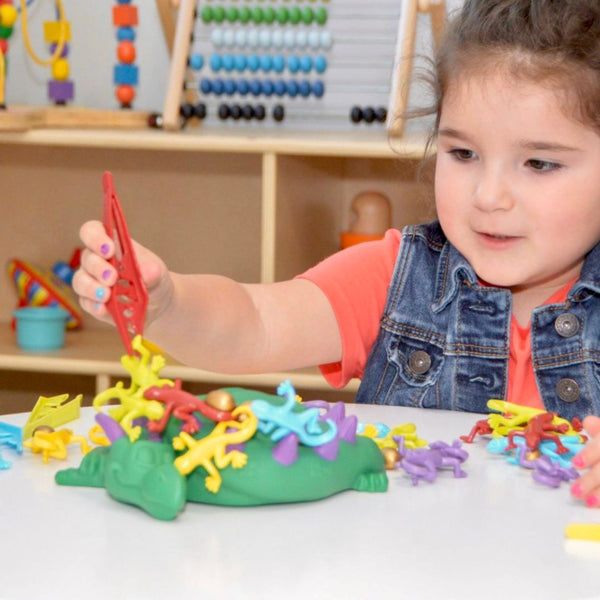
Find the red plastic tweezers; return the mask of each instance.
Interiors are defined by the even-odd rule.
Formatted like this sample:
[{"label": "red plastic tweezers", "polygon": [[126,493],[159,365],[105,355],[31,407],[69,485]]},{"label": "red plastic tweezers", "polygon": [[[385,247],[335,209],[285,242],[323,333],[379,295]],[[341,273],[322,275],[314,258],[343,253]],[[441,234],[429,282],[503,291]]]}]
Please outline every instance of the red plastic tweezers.
[{"label": "red plastic tweezers", "polygon": [[117,328],[129,355],[135,354],[131,344],[131,339],[137,335],[142,335],[148,301],[148,295],[142,280],[139,267],[133,249],[130,236],[124,215],[113,185],[113,178],[111,172],[105,172],[102,178],[104,197],[103,222],[107,233],[115,243],[115,253],[109,261],[117,270],[118,278],[112,289],[110,298],[107,303],[107,308],[113,318]]}]

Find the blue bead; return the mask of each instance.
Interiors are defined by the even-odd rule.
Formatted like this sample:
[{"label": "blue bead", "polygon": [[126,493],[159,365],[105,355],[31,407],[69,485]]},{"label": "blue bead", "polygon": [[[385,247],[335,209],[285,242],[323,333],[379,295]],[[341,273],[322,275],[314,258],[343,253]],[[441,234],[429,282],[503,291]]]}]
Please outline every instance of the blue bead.
[{"label": "blue bead", "polygon": [[249,90],[251,94],[255,96],[259,96],[262,92],[262,85],[261,81],[257,79],[254,79],[250,81],[249,86]]},{"label": "blue bead", "polygon": [[307,80],[302,80],[298,85],[298,91],[299,93],[302,97],[306,97],[310,96],[311,92],[311,85],[309,81]]},{"label": "blue bead", "polygon": [[322,81],[319,80],[312,83],[312,89],[314,96],[318,97],[322,97],[324,94],[324,85]]},{"label": "blue bead", "polygon": [[243,54],[237,54],[235,57],[235,66],[236,70],[240,72],[244,71],[247,65],[247,60],[245,55]]},{"label": "blue bead", "polygon": [[190,56],[190,62],[189,60],[190,67],[194,70],[201,70],[204,64],[204,59],[202,54],[195,53]]},{"label": "blue bead", "polygon": [[213,80],[212,85],[212,89],[214,94],[217,95],[221,95],[224,91],[224,83],[222,79],[218,78],[217,78]]},{"label": "blue bead", "polygon": [[215,53],[213,54],[212,54],[209,61],[210,67],[212,71],[217,72],[222,68],[222,59],[220,55],[221,54]]},{"label": "blue bead", "polygon": [[138,81],[138,68],[136,65],[126,64],[121,63],[114,66],[113,76],[113,80],[115,84],[130,85],[137,85]]},{"label": "blue bead", "polygon": [[312,63],[313,63],[312,59],[310,55],[303,55],[300,59],[300,64],[299,62],[300,70],[301,70],[306,73],[310,72],[312,68]]},{"label": "blue bead", "polygon": [[286,90],[287,94],[291,97],[295,97],[298,93],[298,85],[296,81],[292,80],[291,80],[287,82],[286,86]]},{"label": "blue bead", "polygon": [[286,92],[286,83],[282,80],[278,80],[274,82],[274,93],[278,96],[284,96]]},{"label": "blue bead", "polygon": [[116,35],[118,41],[135,41],[136,37],[135,30],[131,27],[125,26],[117,28]]},{"label": "blue bead", "polygon": [[234,58],[232,54],[225,54],[223,57],[223,67],[227,72],[232,71],[235,67],[235,62]]},{"label": "blue bead", "polygon": [[271,70],[272,66],[272,60],[270,55],[266,54],[260,57],[260,62],[261,68],[264,72],[268,72]]},{"label": "blue bead", "polygon": [[237,85],[238,93],[242,95],[246,95],[248,93],[249,89],[249,85],[247,80],[245,79],[242,79],[238,80]]},{"label": "blue bead", "polygon": [[322,55],[317,55],[314,60],[314,64],[315,70],[319,73],[323,73],[326,71],[327,67],[327,61],[326,57]]},{"label": "blue bead", "polygon": [[269,79],[266,79],[262,81],[262,90],[264,95],[268,97],[272,95],[274,90],[274,86],[273,81]]},{"label": "blue bead", "polygon": [[120,4],[127,4],[131,3],[131,0],[117,0],[117,3]]},{"label": "blue bead", "polygon": [[206,94],[210,94],[212,91],[212,84],[211,80],[207,78],[203,78],[200,82],[200,89],[202,93]]},{"label": "blue bead", "polygon": [[296,73],[299,69],[300,63],[299,58],[295,55],[290,55],[288,58],[288,68],[291,73]]},{"label": "blue bead", "polygon": [[249,70],[254,72],[258,70],[260,66],[260,61],[259,57],[255,54],[250,54],[247,59],[247,63],[248,67]]},{"label": "blue bead", "polygon": [[237,87],[235,80],[231,79],[226,79],[224,82],[224,92],[226,95],[230,95],[230,96],[236,93]]},{"label": "blue bead", "polygon": [[284,70],[285,66],[285,60],[282,54],[277,54],[273,56],[272,63],[273,70],[278,73],[280,73]]}]

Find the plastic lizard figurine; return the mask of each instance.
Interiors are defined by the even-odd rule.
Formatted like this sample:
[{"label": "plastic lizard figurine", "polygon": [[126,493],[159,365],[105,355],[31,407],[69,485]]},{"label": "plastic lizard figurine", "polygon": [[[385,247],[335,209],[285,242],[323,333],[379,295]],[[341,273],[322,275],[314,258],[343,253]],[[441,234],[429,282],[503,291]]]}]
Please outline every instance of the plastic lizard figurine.
[{"label": "plastic lizard figurine", "polygon": [[187,452],[175,459],[174,464],[176,469],[183,475],[187,475],[200,465],[208,472],[205,483],[206,488],[211,492],[216,494],[220,488],[222,480],[219,470],[225,468],[230,464],[236,469],[242,468],[247,463],[247,455],[237,449],[227,451],[228,446],[246,442],[255,434],[258,422],[256,417],[248,405],[242,405],[232,411],[234,418],[243,417],[240,421],[236,420],[219,422],[210,434],[200,440],[196,440],[190,435],[183,431],[172,440],[173,446],[176,450],[183,450],[187,447]]}]

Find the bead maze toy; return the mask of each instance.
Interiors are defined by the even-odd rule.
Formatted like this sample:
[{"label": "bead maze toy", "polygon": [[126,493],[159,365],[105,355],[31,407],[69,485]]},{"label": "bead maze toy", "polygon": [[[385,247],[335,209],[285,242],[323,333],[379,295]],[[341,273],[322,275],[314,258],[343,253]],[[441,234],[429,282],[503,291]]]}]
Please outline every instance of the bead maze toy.
[{"label": "bead maze toy", "polygon": [[[168,85],[162,116],[162,126],[169,130],[179,129],[183,121],[193,116],[223,124],[238,121],[288,129],[349,130],[366,125],[385,127],[395,135],[401,135],[404,123],[398,118],[407,108],[419,12],[430,15],[433,35],[437,43],[442,33],[445,16],[445,0],[380,0],[370,5],[351,0],[318,0],[307,5],[295,0],[266,5],[260,1],[218,3],[180,0]],[[195,103],[188,101],[193,91],[196,97]],[[186,99],[182,104],[182,89]]]},{"label": "bead maze toy", "polygon": [[[71,51],[71,27],[64,10],[62,0],[54,0],[57,16],[55,20],[44,23],[44,41],[48,44],[51,56],[45,59],[37,55],[30,40],[28,7],[34,0],[18,0],[16,7],[14,0],[0,0],[0,131],[22,131],[37,127],[120,128],[147,128],[150,112],[131,110],[136,93],[135,89],[138,82],[138,67],[134,64],[136,59],[135,39],[138,22],[138,10],[132,0],[117,0],[112,11],[113,24],[116,29],[116,62],[113,72],[116,98],[122,110],[103,110],[72,106],[75,95],[75,84],[70,78],[69,55]],[[48,98],[53,106],[40,107],[7,106],[5,100],[9,46],[8,41],[19,22],[27,52],[32,61],[41,67],[50,67],[51,76],[48,82]],[[157,0],[157,4],[165,1]]]}]

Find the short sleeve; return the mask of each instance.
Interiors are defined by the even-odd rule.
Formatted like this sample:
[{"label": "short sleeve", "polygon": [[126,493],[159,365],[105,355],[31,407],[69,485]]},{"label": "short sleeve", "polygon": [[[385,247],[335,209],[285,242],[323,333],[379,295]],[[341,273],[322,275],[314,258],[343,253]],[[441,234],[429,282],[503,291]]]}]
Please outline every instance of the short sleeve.
[{"label": "short sleeve", "polygon": [[391,229],[386,232],[382,240],[357,244],[328,257],[297,277],[312,281],[324,292],[332,307],[337,321],[342,341],[342,362],[320,365],[320,370],[329,384],[335,387],[343,387],[353,378],[361,378],[371,349],[376,339],[401,241],[401,231]]}]

